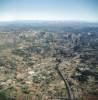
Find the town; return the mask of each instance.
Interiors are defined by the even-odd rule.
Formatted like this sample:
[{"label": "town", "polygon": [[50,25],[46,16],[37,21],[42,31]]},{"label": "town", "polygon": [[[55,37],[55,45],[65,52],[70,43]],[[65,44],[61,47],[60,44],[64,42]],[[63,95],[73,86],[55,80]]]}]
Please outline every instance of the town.
[{"label": "town", "polygon": [[68,90],[63,80],[58,71],[60,71],[66,79],[68,83],[72,93],[73,93],[75,100],[97,100],[98,98],[98,24],[96,23],[71,22],[49,21],[21,21],[19,22],[5,22],[0,23],[0,100],[55,100],[65,100],[65,98],[68,98]]}]

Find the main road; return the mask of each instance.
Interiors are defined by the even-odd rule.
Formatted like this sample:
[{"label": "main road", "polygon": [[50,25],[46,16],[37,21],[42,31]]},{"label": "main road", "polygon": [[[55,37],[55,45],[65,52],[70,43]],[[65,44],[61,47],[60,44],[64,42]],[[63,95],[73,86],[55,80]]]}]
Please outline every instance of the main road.
[{"label": "main road", "polygon": [[72,90],[70,85],[69,84],[68,80],[66,76],[64,74],[59,68],[60,61],[59,59],[58,63],[57,63],[55,68],[62,79],[63,80],[67,90],[68,94],[68,100],[75,100],[75,98]]}]

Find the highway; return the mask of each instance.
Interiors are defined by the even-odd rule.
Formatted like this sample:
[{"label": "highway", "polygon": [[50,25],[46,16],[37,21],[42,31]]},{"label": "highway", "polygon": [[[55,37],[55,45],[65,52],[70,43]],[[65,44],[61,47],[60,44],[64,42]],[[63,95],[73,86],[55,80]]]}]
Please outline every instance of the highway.
[{"label": "highway", "polygon": [[60,69],[59,68],[60,61],[56,66],[55,68],[62,79],[63,80],[67,90],[68,96],[68,100],[75,100],[75,98],[72,90],[70,85],[69,84],[67,77],[65,76],[63,72],[62,73]]}]

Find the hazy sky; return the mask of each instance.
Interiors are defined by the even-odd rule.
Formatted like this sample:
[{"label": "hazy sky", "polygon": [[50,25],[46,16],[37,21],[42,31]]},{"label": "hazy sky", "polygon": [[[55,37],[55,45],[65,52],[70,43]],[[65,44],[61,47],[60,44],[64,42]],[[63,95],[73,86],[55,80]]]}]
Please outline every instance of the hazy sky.
[{"label": "hazy sky", "polygon": [[81,20],[86,21],[97,21],[98,23],[98,0],[0,0],[0,21],[4,21],[17,20],[73,20],[77,21]]}]

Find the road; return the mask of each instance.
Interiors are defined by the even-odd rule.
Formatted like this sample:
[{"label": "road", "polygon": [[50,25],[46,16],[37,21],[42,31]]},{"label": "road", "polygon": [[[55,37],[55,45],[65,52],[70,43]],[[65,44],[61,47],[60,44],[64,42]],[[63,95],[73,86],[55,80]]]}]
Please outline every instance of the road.
[{"label": "road", "polygon": [[75,98],[70,85],[69,84],[67,77],[62,73],[64,72],[61,72],[60,68],[59,70],[59,63],[58,63],[55,68],[60,76],[64,82],[65,85],[68,93],[68,100],[75,100]]}]

